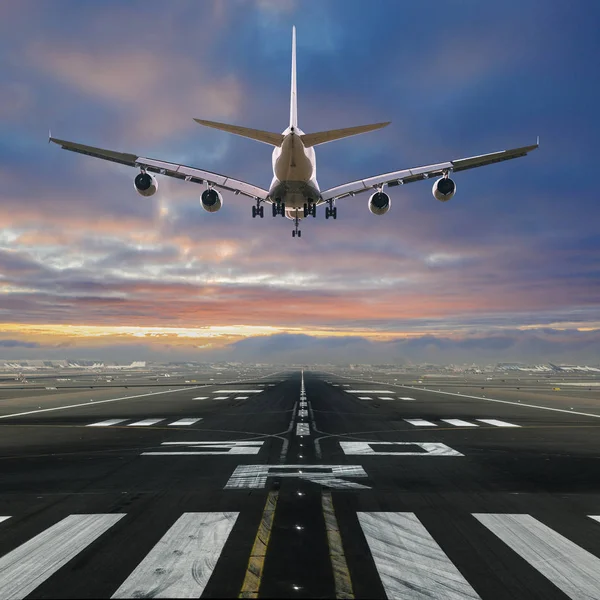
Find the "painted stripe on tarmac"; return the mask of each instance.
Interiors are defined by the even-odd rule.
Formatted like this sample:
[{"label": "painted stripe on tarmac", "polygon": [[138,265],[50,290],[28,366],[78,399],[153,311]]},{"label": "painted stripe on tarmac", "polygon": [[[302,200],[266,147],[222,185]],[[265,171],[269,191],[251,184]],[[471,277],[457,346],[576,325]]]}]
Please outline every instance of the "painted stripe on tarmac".
[{"label": "painted stripe on tarmac", "polygon": [[235,512],[207,512],[205,513],[184,513],[159,541],[115,593],[111,598],[199,598],[207,584],[239,514]]},{"label": "painted stripe on tarmac", "polygon": [[239,396],[234,399],[236,400],[245,400],[249,398],[249,396]]},{"label": "painted stripe on tarmac", "polygon": [[200,418],[184,418],[177,421],[170,423],[169,426],[188,426],[192,425],[201,420],[203,420]]},{"label": "painted stripe on tarmac", "polygon": [[499,427],[510,427],[517,428],[522,426],[500,420],[494,419],[476,419],[477,421],[485,423],[491,425]]},{"label": "painted stripe on tarmac", "polygon": [[248,564],[244,580],[239,596],[241,598],[257,598],[261,583],[264,567],[264,563],[272,529],[278,498],[278,492],[272,491],[268,495],[254,542]]},{"label": "painted stripe on tarmac", "polygon": [[373,397],[365,396],[359,396],[358,399],[363,400],[371,400],[372,398]]},{"label": "painted stripe on tarmac", "polygon": [[226,396],[218,396],[220,397],[215,397],[212,399],[217,400],[226,400],[229,398]]},{"label": "painted stripe on tarmac", "polygon": [[326,528],[330,559],[332,567],[334,579],[336,598],[341,599],[354,599],[354,595],[351,577],[344,552],[341,536],[333,505],[332,495],[331,492],[322,492],[322,507]]},{"label": "painted stripe on tarmac", "polygon": [[508,546],[556,586],[571,599],[597,598],[600,587],[600,559],[580,547],[529,515],[525,514],[473,514],[477,519]]},{"label": "painted stripe on tarmac", "polygon": [[310,435],[310,429],[308,424],[304,423],[298,423],[297,426],[296,431],[296,435],[300,436],[309,435]]},{"label": "painted stripe on tarmac", "polygon": [[454,426],[467,427],[478,427],[478,425],[474,423],[469,422],[459,419],[441,419],[442,421]]},{"label": "painted stripe on tarmac", "polygon": [[394,392],[390,390],[380,389],[371,389],[367,390],[343,390],[349,393],[364,394],[370,393],[374,394],[378,394],[382,393],[387,394],[394,393]]},{"label": "painted stripe on tarmac", "polygon": [[10,516],[0,516],[0,522],[6,521],[7,520],[11,518]]},{"label": "painted stripe on tarmac", "polygon": [[400,400],[407,401],[417,401],[413,398],[409,397],[400,397]]},{"label": "painted stripe on tarmac", "polygon": [[4,600],[18,600],[26,597],[122,518],[124,514],[83,514],[69,516],[39,534],[0,559],[0,597]]},{"label": "painted stripe on tarmac", "polygon": [[211,393],[216,394],[232,394],[241,393],[239,394],[246,393],[260,393],[264,391],[263,389],[224,389],[222,390],[218,390]]},{"label": "painted stripe on tarmac", "polygon": [[157,419],[146,419],[138,421],[128,424],[129,427],[141,427],[150,426],[158,423],[166,419],[163,418],[159,418]]},{"label": "painted stripe on tarmac", "polygon": [[197,397],[193,398],[193,400],[205,400],[209,398],[207,397]]},{"label": "painted stripe on tarmac", "polygon": [[479,596],[462,575],[415,515],[407,512],[358,512],[358,518],[388,598],[396,598],[406,600],[468,600],[479,600]]},{"label": "painted stripe on tarmac", "polygon": [[87,425],[89,427],[106,427],[116,425],[123,422],[127,420],[128,419],[108,419],[110,420],[106,420],[98,422],[97,422]]},{"label": "painted stripe on tarmac", "polygon": [[404,419],[406,422],[414,426],[421,427],[434,427],[438,426],[434,423],[423,419]]}]

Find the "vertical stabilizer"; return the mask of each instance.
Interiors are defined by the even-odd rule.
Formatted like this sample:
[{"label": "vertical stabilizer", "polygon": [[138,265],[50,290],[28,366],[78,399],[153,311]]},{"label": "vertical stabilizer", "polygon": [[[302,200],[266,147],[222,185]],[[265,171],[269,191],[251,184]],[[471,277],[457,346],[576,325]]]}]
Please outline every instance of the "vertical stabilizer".
[{"label": "vertical stabilizer", "polygon": [[290,113],[290,127],[296,128],[298,127],[297,112],[297,96],[296,73],[296,29],[293,25],[292,38],[292,58],[291,81]]}]

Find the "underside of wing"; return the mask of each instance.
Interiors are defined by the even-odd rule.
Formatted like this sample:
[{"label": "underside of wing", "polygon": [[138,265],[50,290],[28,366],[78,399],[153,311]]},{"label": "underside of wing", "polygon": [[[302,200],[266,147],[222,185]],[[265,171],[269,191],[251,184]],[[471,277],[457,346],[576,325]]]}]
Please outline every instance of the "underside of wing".
[{"label": "underside of wing", "polygon": [[265,199],[268,195],[268,191],[248,183],[215,173],[183,165],[138,156],[134,154],[112,151],[54,138],[50,138],[50,141],[59,145],[64,149],[101,159],[125,165],[142,169],[146,171],[200,184],[206,183],[219,188],[248,196],[252,198],[258,198]]},{"label": "underside of wing", "polygon": [[460,159],[388,173],[365,179],[355,181],[328,189],[322,193],[320,202],[351,196],[362,192],[376,189],[383,185],[392,187],[443,175],[447,173],[465,170],[488,165],[525,156],[530,152],[538,148],[539,142],[533,145],[466,158]]}]

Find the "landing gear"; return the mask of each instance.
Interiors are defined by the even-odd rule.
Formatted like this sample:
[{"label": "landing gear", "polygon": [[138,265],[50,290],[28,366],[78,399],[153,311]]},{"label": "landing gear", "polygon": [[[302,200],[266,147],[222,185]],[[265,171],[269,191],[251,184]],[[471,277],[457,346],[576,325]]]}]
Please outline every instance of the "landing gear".
[{"label": "landing gear", "polygon": [[311,200],[310,199],[308,203],[304,203],[303,210],[304,208],[304,216],[305,218],[312,214],[313,218],[316,217],[316,203],[315,203]]},{"label": "landing gear", "polygon": [[272,213],[273,217],[275,217],[279,214],[284,217],[285,217],[285,203],[281,202],[281,199],[278,198],[272,205]]},{"label": "landing gear", "polygon": [[337,207],[333,207],[334,200],[332,199],[327,201],[328,205],[329,205],[325,210],[325,216],[328,220],[331,216],[333,219],[337,219]]},{"label": "landing gear", "polygon": [[252,218],[256,218],[258,216],[261,218],[265,217],[264,216],[264,207],[261,206],[261,203],[265,200],[257,199],[256,204],[257,205],[252,207]]},{"label": "landing gear", "polygon": [[294,220],[295,228],[292,232],[292,237],[296,237],[300,238],[301,236],[301,232],[298,227],[299,227],[299,223],[300,219],[298,215],[299,210],[297,209],[296,208]]}]

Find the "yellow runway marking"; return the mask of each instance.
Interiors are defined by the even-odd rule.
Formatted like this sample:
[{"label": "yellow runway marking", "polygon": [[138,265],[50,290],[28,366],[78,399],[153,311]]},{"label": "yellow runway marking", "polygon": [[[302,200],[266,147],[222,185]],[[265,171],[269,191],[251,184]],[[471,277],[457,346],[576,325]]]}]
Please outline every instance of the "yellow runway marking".
[{"label": "yellow runway marking", "polygon": [[273,524],[279,492],[269,492],[260,523],[253,545],[245,577],[239,596],[239,598],[258,598],[258,593],[260,588],[266,554]]},{"label": "yellow runway marking", "polygon": [[352,583],[344,552],[341,538],[330,492],[322,492],[322,508],[325,521],[330,557],[334,578],[336,598],[341,599],[354,599],[354,595]]}]

